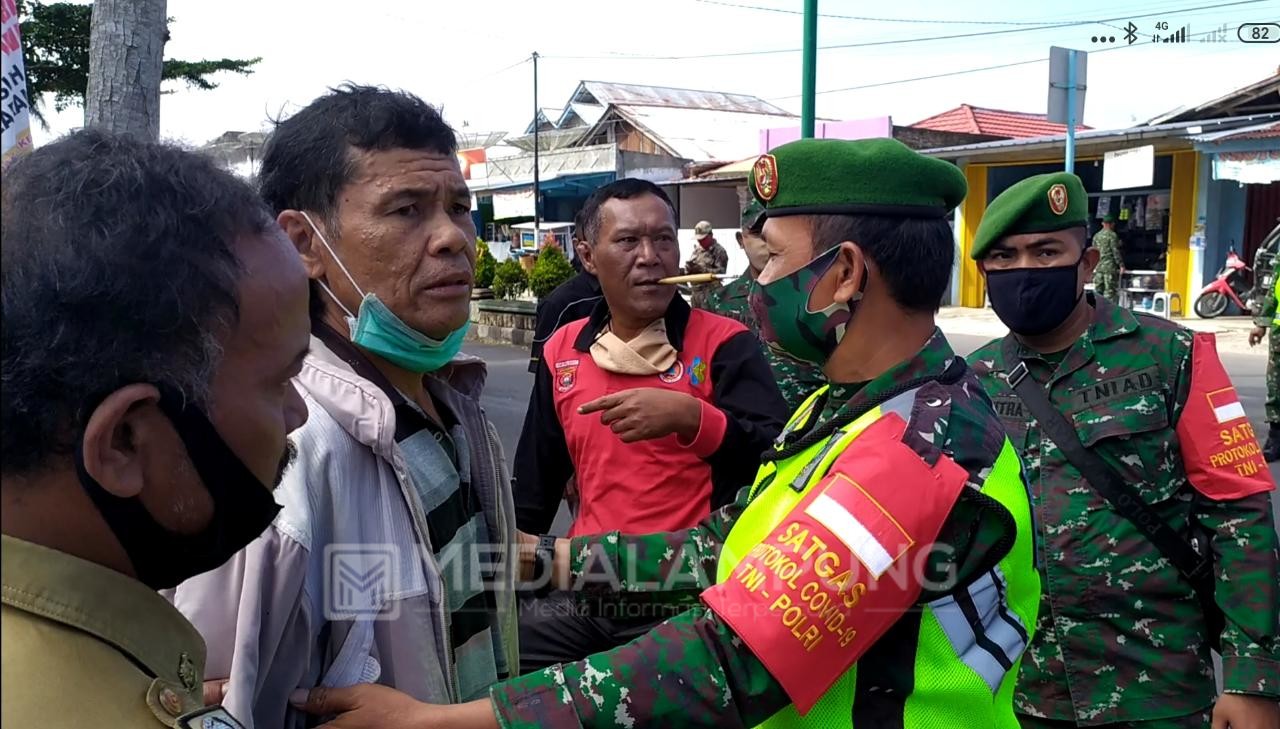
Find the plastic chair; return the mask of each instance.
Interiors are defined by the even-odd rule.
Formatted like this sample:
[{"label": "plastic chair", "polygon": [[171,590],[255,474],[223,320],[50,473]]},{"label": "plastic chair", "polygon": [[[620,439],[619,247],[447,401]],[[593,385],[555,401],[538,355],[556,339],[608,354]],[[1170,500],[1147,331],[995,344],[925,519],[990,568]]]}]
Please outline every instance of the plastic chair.
[{"label": "plastic chair", "polygon": [[1149,313],[1169,319],[1172,314],[1181,317],[1185,316],[1180,295],[1176,292],[1163,291],[1154,294],[1151,307]]}]

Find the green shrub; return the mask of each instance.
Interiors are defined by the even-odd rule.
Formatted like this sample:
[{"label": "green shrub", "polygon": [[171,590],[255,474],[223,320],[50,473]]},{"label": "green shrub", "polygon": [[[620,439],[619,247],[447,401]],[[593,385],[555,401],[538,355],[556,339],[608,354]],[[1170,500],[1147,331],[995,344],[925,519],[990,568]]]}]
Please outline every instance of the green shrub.
[{"label": "green shrub", "polygon": [[505,299],[513,299],[527,288],[527,277],[518,260],[512,257],[497,265],[495,274],[493,278],[492,287],[495,296]]},{"label": "green shrub", "polygon": [[480,288],[491,288],[493,284],[497,267],[497,261],[483,241],[477,241],[477,255],[475,271],[475,287]]},{"label": "green shrub", "polygon": [[561,284],[574,276],[576,273],[560,248],[554,245],[548,245],[543,248],[529,277],[529,286],[533,294],[539,298],[545,297]]}]

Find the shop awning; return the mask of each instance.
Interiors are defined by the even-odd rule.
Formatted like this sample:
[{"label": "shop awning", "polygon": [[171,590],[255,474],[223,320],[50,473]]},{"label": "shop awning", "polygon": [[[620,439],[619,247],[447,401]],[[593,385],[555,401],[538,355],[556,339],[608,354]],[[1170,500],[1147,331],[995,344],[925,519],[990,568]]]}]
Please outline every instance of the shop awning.
[{"label": "shop awning", "polygon": [[1196,142],[1196,149],[1210,156],[1212,160],[1213,178],[1219,180],[1231,180],[1246,184],[1265,184],[1280,180],[1280,121],[1272,121],[1267,123],[1231,130],[1199,135],[1191,138]]}]

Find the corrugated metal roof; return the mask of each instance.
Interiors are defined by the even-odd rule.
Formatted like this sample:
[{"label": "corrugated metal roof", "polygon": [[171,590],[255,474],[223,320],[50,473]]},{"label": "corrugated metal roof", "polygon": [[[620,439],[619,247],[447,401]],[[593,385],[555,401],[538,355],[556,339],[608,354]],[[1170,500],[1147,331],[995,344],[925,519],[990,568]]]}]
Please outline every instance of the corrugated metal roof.
[{"label": "corrugated metal roof", "polygon": [[[1156,117],[1147,122],[1150,126],[1173,122],[1194,120],[1198,116],[1208,113],[1213,113],[1219,115],[1269,94],[1280,100],[1280,68],[1276,73],[1262,80],[1238,89],[1220,97],[1193,107],[1180,107]],[[1258,109],[1264,112],[1269,109]]]},{"label": "corrugated metal roof", "polygon": [[1280,120],[1243,128],[1197,135],[1189,137],[1194,141],[1199,143],[1218,144],[1228,142],[1251,140],[1280,139]]},{"label": "corrugated metal roof", "polygon": [[597,104],[602,106],[615,105],[701,109],[771,115],[792,116],[790,113],[753,95],[652,86],[592,81],[582,81],[571,98],[571,103]]},{"label": "corrugated metal roof", "polygon": [[[960,132],[1012,138],[1028,138],[1064,134],[1066,130],[1066,125],[1049,122],[1046,114],[1040,114],[993,109],[963,104],[956,108],[930,117],[910,125],[917,128],[948,132]],[[1086,130],[1091,128],[1078,124],[1077,130]]]},{"label": "corrugated metal roof", "polygon": [[[1154,126],[1140,126],[1115,130],[1090,130],[1075,135],[1078,148],[1097,142],[1132,142],[1165,138],[1188,139],[1188,129],[1211,127],[1221,130],[1232,129],[1257,125],[1261,122],[1274,122],[1280,118],[1276,113],[1247,117],[1229,118],[1191,122],[1172,123]],[[1033,138],[1011,139],[922,150],[922,154],[948,159],[994,154],[1023,149],[1045,149],[1060,153],[1065,135],[1059,134]]]},{"label": "corrugated metal roof", "polygon": [[[668,108],[649,106],[616,105],[611,112],[646,131],[657,141],[665,145],[678,157],[695,161],[737,161],[757,151],[760,143],[760,130],[778,125],[779,115],[710,110],[698,108]],[[599,124],[608,124],[611,117],[606,115]],[[787,113],[787,118],[797,118]]]},{"label": "corrugated metal roof", "polygon": [[557,121],[557,126],[561,128],[575,128],[574,126],[566,127],[569,115],[574,114],[584,123],[580,126],[591,126],[595,124],[605,112],[606,107],[592,104],[577,104],[571,103],[565,107]]}]

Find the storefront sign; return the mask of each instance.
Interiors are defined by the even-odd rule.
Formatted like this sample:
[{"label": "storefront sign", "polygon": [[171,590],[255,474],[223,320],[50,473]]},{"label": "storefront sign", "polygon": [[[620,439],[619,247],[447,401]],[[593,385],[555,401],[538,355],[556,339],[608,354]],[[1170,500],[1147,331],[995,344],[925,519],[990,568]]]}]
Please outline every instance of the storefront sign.
[{"label": "storefront sign", "polygon": [[1154,146],[1148,145],[1142,147],[1105,153],[1104,158],[1102,189],[1105,191],[1149,187],[1153,184],[1154,168]]},{"label": "storefront sign", "polygon": [[1215,154],[1213,162],[1213,177],[1218,180],[1231,180],[1248,184],[1264,184],[1280,181],[1280,150],[1251,152],[1226,152]]},{"label": "storefront sign", "polygon": [[22,55],[18,14],[15,0],[0,0],[0,46],[2,50],[2,60],[0,64],[0,115],[3,130],[2,137],[0,169],[6,168],[20,156],[31,151],[33,147],[30,131],[26,78]]}]

